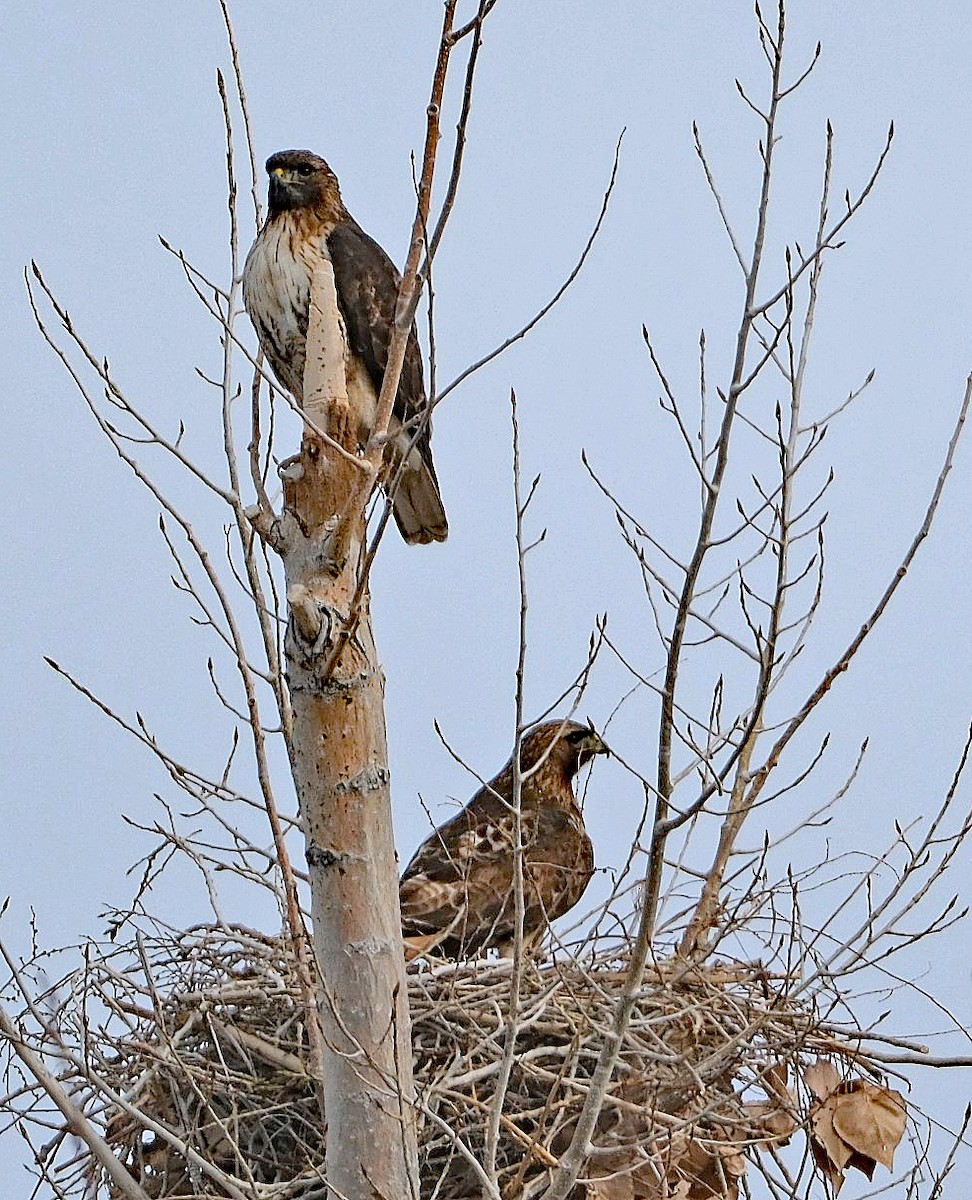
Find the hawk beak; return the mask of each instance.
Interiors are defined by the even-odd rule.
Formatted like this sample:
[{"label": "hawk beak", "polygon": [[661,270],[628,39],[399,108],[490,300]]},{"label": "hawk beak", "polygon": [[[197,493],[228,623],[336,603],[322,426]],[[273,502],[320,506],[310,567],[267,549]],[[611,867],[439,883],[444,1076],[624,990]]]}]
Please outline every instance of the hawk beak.
[{"label": "hawk beak", "polygon": [[270,173],[268,195],[269,203],[271,210],[277,210],[282,208],[289,207],[286,201],[287,191],[287,186],[284,179],[284,168],[278,166]]},{"label": "hawk beak", "polygon": [[593,723],[590,723],[589,753],[593,756],[599,754],[611,754],[610,748],[607,744],[594,729]]},{"label": "hawk beak", "polygon": [[608,745],[592,728],[589,735],[582,745],[582,749],[580,757],[582,763],[586,763],[596,756],[602,754],[608,755],[611,753]]}]

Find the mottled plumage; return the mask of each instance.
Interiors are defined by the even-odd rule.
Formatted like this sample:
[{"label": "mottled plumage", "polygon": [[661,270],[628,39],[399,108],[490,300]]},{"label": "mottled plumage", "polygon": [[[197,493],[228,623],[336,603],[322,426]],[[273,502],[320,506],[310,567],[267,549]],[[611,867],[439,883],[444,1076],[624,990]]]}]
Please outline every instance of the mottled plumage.
[{"label": "mottled plumage", "polygon": [[[324,160],[307,150],[277,152],[265,164],[270,180],[268,218],[249,253],[243,273],[244,301],[265,355],[281,384],[302,404],[311,277],[322,257],[331,261],[340,313],[344,322],[350,354],[348,386],[349,400],[357,420],[359,444],[364,447],[370,438],[390,344],[400,276],[385,251],[354,222],[342,203],[337,179]],[[414,326],[409,335],[390,428],[383,483],[391,491],[394,516],[405,540],[413,544],[445,540],[448,529],[431,455],[429,422],[419,346]]]},{"label": "mottled plumage", "polygon": [[[434,832],[418,850],[401,877],[400,894],[407,957],[411,958],[435,948],[451,957],[470,957],[497,945],[504,954],[511,948],[515,930],[514,871],[515,816],[510,807],[513,799],[513,758],[498,776],[478,792],[458,814]],[[572,780],[579,768],[596,754],[608,752],[605,744],[592,729],[572,721],[550,721],[532,730],[522,739],[521,840],[524,850],[524,946],[536,946],[551,921],[569,911],[581,898],[594,871],[593,848],[572,790]]]}]

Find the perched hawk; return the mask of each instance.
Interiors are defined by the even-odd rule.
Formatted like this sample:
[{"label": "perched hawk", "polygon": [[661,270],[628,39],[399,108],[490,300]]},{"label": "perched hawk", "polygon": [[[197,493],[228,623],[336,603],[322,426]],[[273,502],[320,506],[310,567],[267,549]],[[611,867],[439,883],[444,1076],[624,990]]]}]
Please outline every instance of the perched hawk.
[{"label": "perched hawk", "polygon": [[[348,377],[349,400],[357,417],[359,443],[366,446],[372,431],[391,338],[400,276],[385,251],[356,224],[343,205],[337,178],[323,159],[304,149],[277,152],[265,163],[269,178],[269,215],[246,259],[243,276],[244,301],[263,350],[279,381],[301,404],[312,271],[322,258],[330,259],[350,353]],[[389,431],[384,483],[391,489],[394,517],[405,540],[411,544],[445,540],[448,529],[431,455],[430,433],[420,351],[414,326],[408,338],[402,372]]]},{"label": "perched hawk", "polygon": [[[514,865],[513,760],[459,812],[421,845],[400,879],[400,897],[407,959],[435,949],[453,958],[470,957],[497,945],[503,955],[511,949],[515,930]],[[551,721],[531,730],[522,740],[521,837],[524,879],[524,946],[529,948],[538,944],[551,921],[569,911],[581,898],[594,871],[593,848],[572,790],[573,776],[594,755],[607,752],[607,746],[592,729],[572,721]]]}]

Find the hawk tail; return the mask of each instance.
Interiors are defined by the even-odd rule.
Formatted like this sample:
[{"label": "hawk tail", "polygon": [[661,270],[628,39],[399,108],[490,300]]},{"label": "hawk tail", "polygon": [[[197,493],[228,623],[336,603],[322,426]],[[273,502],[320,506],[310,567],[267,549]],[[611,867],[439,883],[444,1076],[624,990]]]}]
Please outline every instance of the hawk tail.
[{"label": "hawk tail", "polygon": [[404,540],[410,544],[425,544],[433,541],[444,542],[448,534],[448,524],[434,469],[431,464],[414,454],[410,461],[400,468],[393,486],[392,500],[394,517]]}]

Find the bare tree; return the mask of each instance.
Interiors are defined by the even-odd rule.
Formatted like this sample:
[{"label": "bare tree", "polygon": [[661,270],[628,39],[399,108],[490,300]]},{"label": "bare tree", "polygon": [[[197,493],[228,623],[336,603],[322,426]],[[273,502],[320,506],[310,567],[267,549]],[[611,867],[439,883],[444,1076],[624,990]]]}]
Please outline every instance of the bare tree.
[{"label": "bare tree", "polygon": [[[242,127],[257,218],[257,176],[237,47],[224,5],[234,73],[232,95],[221,78],[231,219],[229,286],[220,286],[172,250],[223,339],[222,414],[227,478],[216,482],[125,393],[35,267],[27,280],[36,321],[118,455],[157,500],[178,586],[234,661],[242,703],[229,698],[211,664],[213,688],[252,740],[254,798],[232,784],[236,736],[220,778],[208,778],[167,753],[141,719],[125,719],[55,664],[55,668],[149,749],[193,807],[191,829],[166,807],[133,904],[113,917],[114,944],[85,947],[83,964],[52,983],[44,953],[20,964],[4,948],[13,1000],[0,1014],[12,1085],[2,1103],[31,1137],[39,1177],[55,1195],[174,1196],[507,1197],[665,1200],[758,1194],[795,1199],[841,1186],[849,1169],[889,1168],[911,1118],[913,1162],[898,1178],[901,1196],[938,1195],[964,1141],[968,1113],[940,1167],[932,1167],[918,1113],[895,1086],[906,1066],[972,1066],[972,1056],[935,1057],[915,1038],[870,1027],[854,1011],[866,988],[904,986],[890,960],[962,916],[949,900],[921,919],[972,827],[958,796],[972,734],[939,811],[858,860],[822,855],[801,873],[777,861],[790,832],[748,848],[741,838],[754,813],[802,790],[826,752],[827,739],[780,779],[808,721],[847,671],[903,581],[932,525],[972,399],[971,375],[924,515],[894,574],[821,675],[803,664],[824,589],[824,499],[833,476],[818,463],[827,430],[874,376],[822,411],[804,394],[823,271],[878,182],[894,130],[861,183],[834,202],[832,129],[827,125],[818,218],[810,237],[778,253],[769,236],[776,149],[788,99],[809,80],[821,48],[792,76],[785,57],[786,5],[755,15],[768,76],[764,99],[737,85],[760,130],[753,240],[744,246],[696,130],[697,157],[740,270],[742,289],[732,362],[714,369],[699,338],[699,394],[690,404],[672,385],[659,347],[643,332],[665,409],[692,469],[698,533],[689,548],[665,545],[596,463],[586,463],[641,577],[658,644],[625,646],[599,621],[573,683],[548,709],[576,708],[603,657],[620,664],[635,691],[657,697],[658,735],[653,751],[615,749],[644,805],[637,836],[607,898],[536,961],[523,954],[522,772],[514,752],[515,956],[470,963],[422,962],[406,971],[401,945],[380,666],[370,623],[369,576],[389,512],[370,512],[408,334],[457,193],[483,30],[496,0],[481,0],[464,24],[446,0],[416,187],[417,206],[375,430],[363,457],[348,436],[346,355],[331,271],[314,278],[299,453],[282,462],[283,509],[270,502],[280,398],[238,332],[238,129]],[[224,567],[141,461],[146,447],[170,456],[231,514]],[[214,920],[193,930],[174,930],[146,909],[150,884],[173,855],[192,864],[208,887]],[[535,482],[524,487],[513,398],[513,478],[519,582],[519,649],[514,700],[517,748],[527,727],[528,570]],[[267,892],[284,915],[282,937],[244,928],[224,914],[216,877],[223,871]],[[451,59],[458,46],[468,49],[448,183],[433,221],[433,182]],[[549,305],[434,395],[434,407],[471,373],[529,332],[577,277],[600,229],[616,179],[613,171],[591,239]],[[301,815],[281,813],[270,745],[282,742]],[[247,450],[238,452],[239,353],[252,363]],[[817,822],[852,787],[860,758],[841,787],[800,821]],[[270,822],[270,846],[243,819],[255,811]],[[307,871],[292,864],[293,838],[303,833]]]}]

